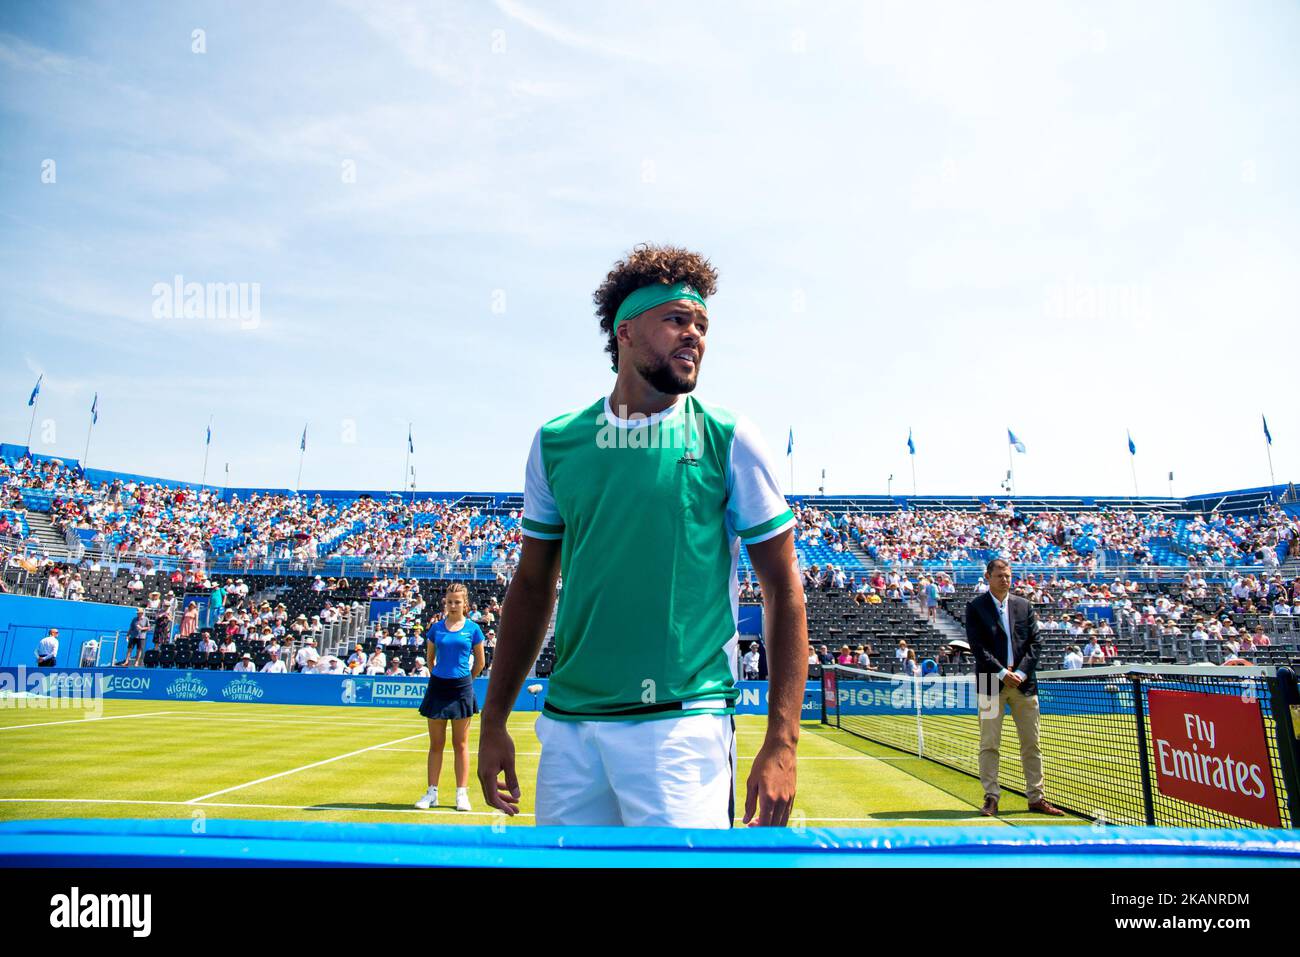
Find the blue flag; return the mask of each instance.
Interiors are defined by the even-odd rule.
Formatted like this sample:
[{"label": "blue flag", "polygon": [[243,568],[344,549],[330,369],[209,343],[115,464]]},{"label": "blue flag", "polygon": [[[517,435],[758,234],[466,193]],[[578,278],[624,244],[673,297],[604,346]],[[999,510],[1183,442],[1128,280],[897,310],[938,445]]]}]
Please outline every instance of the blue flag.
[{"label": "blue flag", "polygon": [[793,434],[791,426],[789,433],[787,449],[787,456],[792,455],[793,447]]},{"label": "blue flag", "polygon": [[307,431],[307,426],[305,423],[300,444],[300,451],[305,451],[305,446]]},{"label": "blue flag", "polygon": [[1266,418],[1262,415],[1264,433],[1266,437],[1267,444],[1271,446],[1272,442],[1271,435],[1268,428]]},{"label": "blue flag", "polygon": [[411,428],[408,424],[408,452],[412,454],[414,453],[413,444],[413,440],[411,430]]},{"label": "blue flag", "polygon": [[1023,454],[1027,453],[1024,443],[1017,438],[1012,431],[1008,427],[1008,438],[1009,444],[1013,446],[1015,450]]},{"label": "blue flag", "polygon": [[97,393],[95,393],[92,405],[91,413],[92,415],[92,425],[97,424]]},{"label": "blue flag", "polygon": [[915,455],[915,447],[912,435],[912,431],[909,427],[909,433],[907,443],[910,455]]},{"label": "blue flag", "polygon": [[33,406],[40,392],[41,381],[43,380],[43,373],[38,378],[38,380],[30,395],[28,405]]},{"label": "blue flag", "polygon": [[206,434],[205,445],[210,445],[211,439],[211,429],[210,424],[206,430]]},{"label": "blue flag", "polygon": [[1135,455],[1136,451],[1134,442],[1131,436],[1131,433],[1125,432],[1128,437],[1128,448],[1131,455]]}]

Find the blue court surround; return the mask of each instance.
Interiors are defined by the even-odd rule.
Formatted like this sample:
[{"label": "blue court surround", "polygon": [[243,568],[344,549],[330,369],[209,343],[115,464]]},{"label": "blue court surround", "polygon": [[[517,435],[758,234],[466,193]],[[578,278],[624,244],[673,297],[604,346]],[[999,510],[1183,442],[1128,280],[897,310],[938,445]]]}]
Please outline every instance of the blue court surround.
[{"label": "blue court surround", "polygon": [[303,866],[652,867],[1290,867],[1300,866],[1300,841],[1291,831],[1065,827],[1061,826],[843,829],[739,829],[727,831],[655,829],[508,827],[228,820],[108,820],[59,819],[0,823],[0,866],[250,867]]}]

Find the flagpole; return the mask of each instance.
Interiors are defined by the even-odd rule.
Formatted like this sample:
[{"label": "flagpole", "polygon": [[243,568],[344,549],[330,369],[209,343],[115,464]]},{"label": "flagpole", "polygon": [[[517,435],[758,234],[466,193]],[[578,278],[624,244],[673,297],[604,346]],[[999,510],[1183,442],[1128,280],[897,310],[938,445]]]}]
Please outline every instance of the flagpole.
[{"label": "flagpole", "polygon": [[87,466],[88,454],[89,446],[94,423],[92,413],[92,419],[88,429],[86,442],[81,464],[83,475]]},{"label": "flagpole", "polygon": [[201,481],[201,488],[206,485],[206,473],[208,464],[210,449],[210,435],[213,418],[210,414],[210,419],[208,427],[207,436],[205,442],[205,452],[202,476]]},{"label": "flagpole", "polygon": [[[406,454],[406,460],[404,468],[403,486],[409,484],[411,475],[410,462],[410,451],[412,443],[411,433],[412,423],[408,422],[408,450]],[[399,496],[402,489],[399,486]]]},{"label": "flagpole", "polygon": [[1011,496],[1015,498],[1015,484],[1014,469],[1013,448],[1009,437],[1008,444],[1009,471],[1011,490]]},{"label": "flagpole", "polygon": [[914,453],[910,456],[911,460],[911,464],[913,483],[913,497],[917,497],[917,488],[915,464],[915,455]]},{"label": "flagpole", "polygon": [[31,437],[34,426],[34,421],[37,410],[39,406],[39,390],[36,395],[35,400],[32,405],[33,410],[29,426],[29,432],[27,438],[27,453],[30,458],[32,453],[31,448]]},{"label": "flagpole", "polygon": [[1135,467],[1135,455],[1131,453],[1130,458],[1131,469],[1133,480],[1135,497],[1139,496],[1138,484],[1137,483]]},{"label": "flagpole", "polygon": [[305,456],[305,443],[307,427],[308,423],[304,423],[304,428],[300,442],[300,459],[298,472],[295,487],[295,496],[300,495],[301,481],[301,476],[303,468],[303,463]]},{"label": "flagpole", "polygon": [[1266,451],[1270,476],[1270,486],[1276,485],[1274,474],[1273,464],[1271,458],[1271,441],[1268,440],[1268,436],[1266,431]]}]

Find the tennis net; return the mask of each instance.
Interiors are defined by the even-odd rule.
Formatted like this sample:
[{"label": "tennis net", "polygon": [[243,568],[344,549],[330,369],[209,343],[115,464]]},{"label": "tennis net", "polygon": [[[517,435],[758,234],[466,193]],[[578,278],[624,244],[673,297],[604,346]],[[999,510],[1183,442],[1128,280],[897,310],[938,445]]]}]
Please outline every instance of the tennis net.
[{"label": "tennis net", "polygon": [[[1288,669],[1169,666],[1122,666],[1078,671],[1039,673],[1039,738],[1048,800],[1062,808],[1101,823],[1210,827],[1295,827],[1300,805],[1292,708],[1300,703],[1294,674]],[[975,675],[910,677],[828,665],[822,672],[821,717],[824,724],[978,777],[981,720],[997,712],[996,697],[978,695]],[[1026,788],[1015,721],[1003,708],[998,764],[1000,787],[1022,794]]]}]

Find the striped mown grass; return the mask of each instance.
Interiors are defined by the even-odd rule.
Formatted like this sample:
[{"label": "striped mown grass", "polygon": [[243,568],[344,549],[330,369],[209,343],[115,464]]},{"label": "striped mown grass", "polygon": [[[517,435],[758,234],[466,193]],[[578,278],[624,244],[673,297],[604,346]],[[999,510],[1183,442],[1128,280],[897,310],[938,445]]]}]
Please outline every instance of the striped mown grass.
[{"label": "striped mown grass", "polygon": [[[427,739],[424,720],[413,710],[109,699],[100,718],[85,719],[76,711],[9,706],[0,708],[0,820],[64,817],[254,818],[272,820],[410,822],[424,817],[442,824],[532,824],[532,791],[539,751],[532,712],[511,716],[523,796],[520,816],[510,820],[486,809],[471,770],[472,813],[455,812],[452,754],[446,751],[440,783],[442,806],[420,812],[411,805],[424,792]],[[811,827],[860,827],[901,824],[949,824],[1088,823],[1077,818],[1055,820],[1025,813],[1023,798],[1006,794],[1000,819],[979,818],[980,784],[966,775],[814,723],[806,723],[800,745],[799,786],[794,822]],[[738,716],[737,811],[742,816],[745,777],[764,736],[764,717]],[[472,726],[471,761],[477,748],[477,722]]]}]

